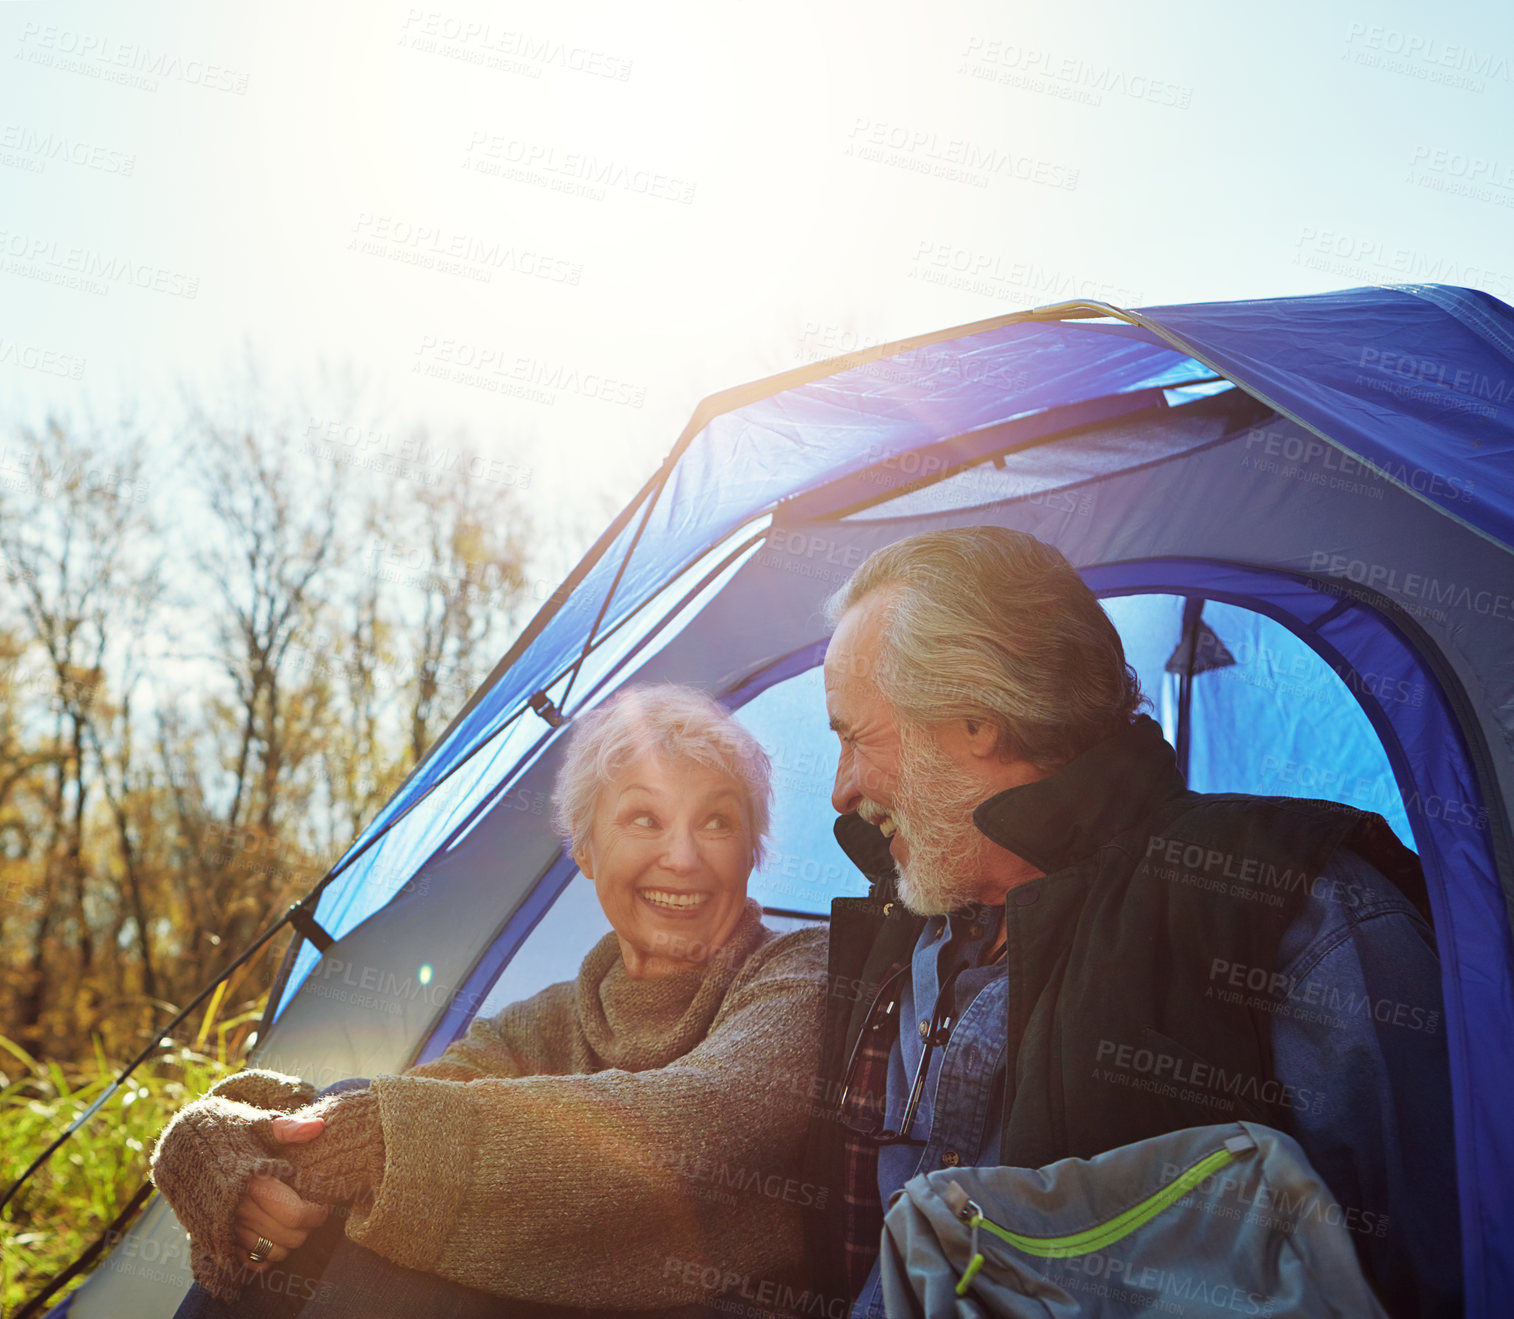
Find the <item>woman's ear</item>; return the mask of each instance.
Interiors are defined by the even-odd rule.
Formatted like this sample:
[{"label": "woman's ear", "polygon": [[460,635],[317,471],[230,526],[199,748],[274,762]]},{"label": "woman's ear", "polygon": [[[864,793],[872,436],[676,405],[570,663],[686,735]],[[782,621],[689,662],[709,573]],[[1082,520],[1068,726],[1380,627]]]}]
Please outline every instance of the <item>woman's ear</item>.
[{"label": "woman's ear", "polygon": [[572,853],[573,858],[583,875],[592,881],[594,877],[592,866],[592,854],[587,846],[581,846],[574,849]]}]

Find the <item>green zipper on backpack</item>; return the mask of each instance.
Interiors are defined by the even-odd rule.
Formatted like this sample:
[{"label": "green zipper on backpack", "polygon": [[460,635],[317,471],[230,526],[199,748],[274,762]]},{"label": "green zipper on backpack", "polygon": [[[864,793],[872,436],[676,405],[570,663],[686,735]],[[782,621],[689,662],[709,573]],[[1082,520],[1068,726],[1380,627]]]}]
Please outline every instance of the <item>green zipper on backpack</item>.
[{"label": "green zipper on backpack", "polygon": [[[1060,1258],[1091,1253],[1115,1244],[1164,1211],[1213,1174],[1237,1160],[1239,1153],[1223,1147],[1209,1155],[1178,1176],[1174,1181],[1110,1220],[1079,1232],[1057,1237],[1038,1237],[1019,1234],[1004,1228],[976,1212],[964,1221],[976,1234],[979,1229],[986,1230],[1021,1252],[1043,1258]],[[958,1295],[964,1295],[986,1260],[981,1252],[975,1251],[956,1289]]]}]

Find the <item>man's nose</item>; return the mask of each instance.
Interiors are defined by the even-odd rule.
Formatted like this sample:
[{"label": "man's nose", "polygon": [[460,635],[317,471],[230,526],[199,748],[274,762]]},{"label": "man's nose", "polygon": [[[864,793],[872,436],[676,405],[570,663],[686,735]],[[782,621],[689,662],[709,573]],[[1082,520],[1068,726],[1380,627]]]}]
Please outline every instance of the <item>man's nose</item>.
[{"label": "man's nose", "polygon": [[849,752],[843,752],[839,756],[831,801],[838,814],[846,814],[856,810],[864,795],[856,781],[855,770],[855,757]]}]

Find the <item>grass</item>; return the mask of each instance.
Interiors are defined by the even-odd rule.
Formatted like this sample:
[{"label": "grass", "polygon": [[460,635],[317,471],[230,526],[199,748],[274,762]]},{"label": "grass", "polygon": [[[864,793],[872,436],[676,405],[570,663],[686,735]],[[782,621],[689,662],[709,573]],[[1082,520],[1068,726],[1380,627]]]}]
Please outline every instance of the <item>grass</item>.
[{"label": "grass", "polygon": [[[213,1027],[213,1010],[192,1046],[171,1048],[142,1064],[122,1088],[52,1156],[5,1209],[0,1232],[0,1314],[12,1314],[85,1249],[125,1205],[147,1175],[149,1156],[158,1133],[174,1112],[232,1071],[239,1070],[247,1030],[260,1013],[255,1007]],[[38,1059],[0,1035],[0,1120],[5,1132],[0,1154],[0,1195],[22,1174],[31,1160],[104,1093],[120,1068],[107,1059],[97,1037],[89,1063],[66,1066]],[[49,1299],[55,1305],[67,1291]]]}]

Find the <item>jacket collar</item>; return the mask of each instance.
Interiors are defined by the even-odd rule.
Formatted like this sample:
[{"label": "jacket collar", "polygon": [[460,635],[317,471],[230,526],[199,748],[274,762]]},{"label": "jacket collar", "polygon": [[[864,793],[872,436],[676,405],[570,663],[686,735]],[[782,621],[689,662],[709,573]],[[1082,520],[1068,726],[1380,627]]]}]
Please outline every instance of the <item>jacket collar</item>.
[{"label": "jacket collar", "polygon": [[[988,838],[1048,874],[1084,858],[1115,835],[1137,824],[1155,805],[1186,790],[1174,753],[1154,719],[1141,715],[1128,728],[1098,744],[1049,777],[999,793],[976,807],[973,821]],[[875,896],[893,896],[895,867],[882,832],[854,813],[838,817],[833,828],[841,849],[874,885]]]},{"label": "jacket collar", "polygon": [[1159,804],[1184,792],[1186,786],[1176,764],[1176,756],[1155,720],[1141,715],[1128,728],[1102,741],[1047,778],[1002,792],[979,805],[974,813],[974,824],[992,841],[1048,874],[1081,860],[1115,836],[1136,825]]},{"label": "jacket collar", "polygon": [[833,832],[841,849],[872,885],[872,897],[879,899],[893,897],[896,879],[895,864],[888,848],[888,842],[880,829],[854,812],[836,817],[833,826]]}]

